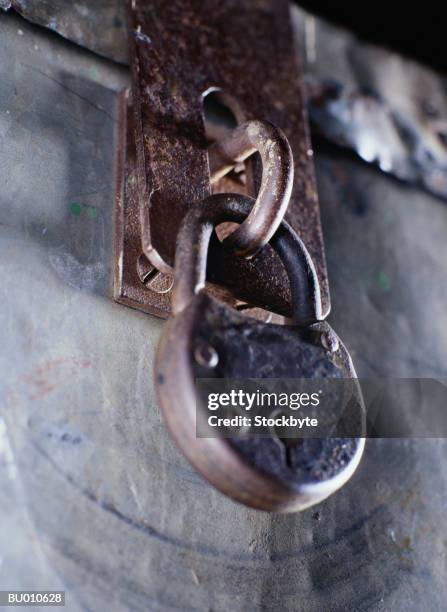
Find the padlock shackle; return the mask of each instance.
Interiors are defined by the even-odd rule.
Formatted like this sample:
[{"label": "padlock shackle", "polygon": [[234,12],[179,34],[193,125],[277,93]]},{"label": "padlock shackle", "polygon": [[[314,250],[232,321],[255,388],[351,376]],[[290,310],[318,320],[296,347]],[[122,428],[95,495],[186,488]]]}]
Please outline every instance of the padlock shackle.
[{"label": "padlock shackle", "polygon": [[[246,218],[253,206],[254,199],[240,194],[214,194],[199,204],[192,205],[183,220],[178,233],[174,270],[174,283],[172,297],[172,310],[174,314],[180,313],[205,286],[208,248],[212,233],[216,226],[224,222],[233,222],[240,223]],[[283,221],[270,242],[282,261],[290,282],[292,301],[292,320],[295,325],[306,326],[323,319],[319,283],[313,262],[304,244],[290,225]]]},{"label": "padlock shackle", "polygon": [[320,287],[316,270],[312,259],[304,243],[295,231],[287,222],[283,221],[269,243],[279,256],[289,279],[292,305],[292,322],[299,326],[306,326],[323,320]]}]

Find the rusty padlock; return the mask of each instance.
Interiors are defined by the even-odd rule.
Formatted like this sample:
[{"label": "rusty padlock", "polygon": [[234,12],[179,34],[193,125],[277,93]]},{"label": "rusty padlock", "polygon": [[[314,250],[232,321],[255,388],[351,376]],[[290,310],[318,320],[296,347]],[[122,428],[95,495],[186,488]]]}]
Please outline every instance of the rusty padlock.
[{"label": "rusty padlock", "polygon": [[[292,325],[266,323],[244,315],[205,292],[206,263],[209,244],[214,228],[221,223],[230,221],[240,223],[246,218],[254,203],[252,198],[236,194],[220,194],[209,197],[199,206],[192,206],[181,226],[176,254],[172,308],[173,314],[166,324],[157,351],[155,365],[155,379],[158,401],[171,434],[192,465],[219,490],[238,501],[255,508],[271,511],[291,512],[301,510],[321,501],[343,485],[355,471],[363,452],[364,405],[350,356],[327,322],[322,320],[318,279],[311,259],[305,246],[284,220],[270,243],[282,261],[289,279],[293,306]],[[292,444],[276,435],[244,438],[198,437],[196,428],[197,408],[196,378],[263,378],[279,379],[312,378],[350,380],[354,391],[349,403],[350,434],[346,437],[306,438]],[[356,435],[352,437],[353,423]]]}]

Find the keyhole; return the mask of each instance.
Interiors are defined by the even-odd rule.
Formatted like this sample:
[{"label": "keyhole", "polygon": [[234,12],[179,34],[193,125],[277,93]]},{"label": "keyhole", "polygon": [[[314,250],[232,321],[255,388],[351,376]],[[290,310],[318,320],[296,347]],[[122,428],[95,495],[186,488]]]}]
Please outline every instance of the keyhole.
[{"label": "keyhole", "polygon": [[284,438],[279,438],[284,450],[285,460],[286,464],[288,468],[293,470],[295,467],[295,456],[294,451],[302,441],[298,439]]},{"label": "keyhole", "polygon": [[[303,440],[298,438],[291,438],[283,437],[285,433],[284,429],[280,427],[275,427],[275,426],[271,428],[271,432],[273,436],[281,446],[283,450],[284,454],[284,458],[286,465],[289,469],[294,470],[296,466],[296,457],[295,452],[298,447],[302,444]],[[271,416],[278,416],[281,414],[280,411],[274,411]]]},{"label": "keyhole", "polygon": [[291,469],[293,469],[294,465],[293,460],[293,455],[291,446],[285,445],[285,457],[287,466]]}]

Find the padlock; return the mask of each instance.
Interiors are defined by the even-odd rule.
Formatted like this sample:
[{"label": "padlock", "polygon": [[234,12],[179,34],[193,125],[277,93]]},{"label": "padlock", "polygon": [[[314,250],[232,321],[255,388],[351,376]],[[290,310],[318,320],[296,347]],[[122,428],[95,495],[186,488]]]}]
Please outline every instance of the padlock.
[{"label": "padlock", "polygon": [[[269,511],[291,512],[301,510],[320,502],[343,485],[353,474],[363,453],[365,414],[363,401],[352,362],[346,349],[328,323],[322,320],[319,286],[314,266],[306,247],[284,220],[269,244],[282,260],[290,282],[292,317],[287,325],[269,323],[247,316],[205,292],[207,252],[214,228],[224,222],[242,222],[254,204],[252,198],[236,194],[217,194],[190,208],[179,231],[175,263],[172,314],[162,333],[155,360],[155,379],[158,401],[171,434],[192,465],[221,492],[251,507]],[[197,412],[199,408],[196,379],[304,379],[349,381],[350,396],[349,409],[342,414],[350,423],[346,435],[284,440],[273,431],[268,436],[232,437],[215,436],[203,437],[197,435]]]}]

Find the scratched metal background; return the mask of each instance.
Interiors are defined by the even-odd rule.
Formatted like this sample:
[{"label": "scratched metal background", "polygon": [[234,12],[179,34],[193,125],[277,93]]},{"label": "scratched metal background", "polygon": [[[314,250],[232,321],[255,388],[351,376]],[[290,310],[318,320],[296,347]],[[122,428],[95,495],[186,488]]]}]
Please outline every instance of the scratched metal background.
[{"label": "scratched metal background", "polygon": [[[110,16],[113,39],[85,17],[85,3],[77,2],[64,16],[76,34],[61,32],[92,49],[120,60],[123,65],[115,64],[11,13],[0,13],[0,259],[2,304],[0,310],[0,589],[66,589],[68,610],[214,610],[306,610],[443,610],[447,599],[446,566],[447,445],[444,440],[369,440],[361,467],[347,487],[319,506],[295,516],[274,516],[244,509],[214,491],[189,467],[168,436],[154,401],[151,380],[153,352],[163,322],[111,302],[112,225],[114,194],[114,158],[117,91],[128,82],[121,26]],[[350,348],[361,376],[446,376],[447,334],[445,319],[447,260],[447,206],[423,185],[417,188],[386,175],[335,144],[324,131],[315,141],[317,173],[332,294],[331,322]],[[295,13],[298,39],[307,53],[309,75],[327,76],[360,86],[366,73],[383,94],[386,80],[374,80],[370,60],[376,51],[301,13]],[[390,54],[380,73],[392,67],[404,90],[419,68]],[[59,28],[56,2],[37,3],[56,13],[34,21]],[[445,92],[445,81],[423,68],[432,89]],[[32,3],[16,2],[24,15]],[[338,41],[337,54],[328,51]],[[115,3],[100,2],[104,10]]]}]

